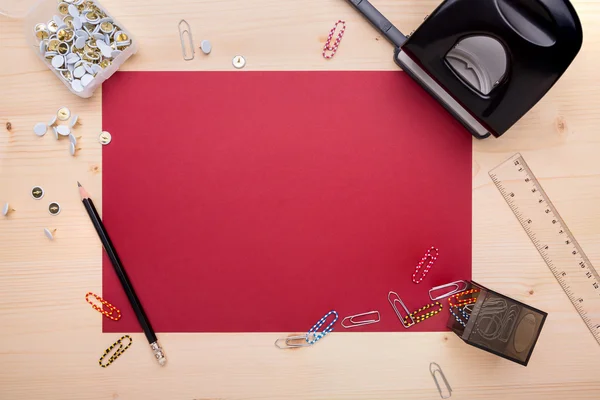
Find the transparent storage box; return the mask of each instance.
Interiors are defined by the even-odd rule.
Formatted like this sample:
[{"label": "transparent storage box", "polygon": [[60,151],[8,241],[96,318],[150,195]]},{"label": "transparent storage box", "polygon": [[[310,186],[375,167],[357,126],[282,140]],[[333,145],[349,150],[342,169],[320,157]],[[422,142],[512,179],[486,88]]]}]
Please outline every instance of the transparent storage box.
[{"label": "transparent storage box", "polygon": [[72,93],[84,98],[91,97],[95,90],[118,69],[129,57],[137,52],[137,41],[125,27],[96,0],[0,0],[0,13],[12,18],[23,19],[24,33],[31,48],[45,65],[63,82]]}]

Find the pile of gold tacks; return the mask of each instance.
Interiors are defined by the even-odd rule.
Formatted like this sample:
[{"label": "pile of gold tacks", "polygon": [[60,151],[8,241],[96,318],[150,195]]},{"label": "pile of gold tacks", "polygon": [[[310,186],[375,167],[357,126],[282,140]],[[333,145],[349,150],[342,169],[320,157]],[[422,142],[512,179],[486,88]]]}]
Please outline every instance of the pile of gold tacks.
[{"label": "pile of gold tacks", "polygon": [[73,90],[77,92],[83,91],[103,69],[108,67],[116,57],[132,43],[131,39],[93,0],[59,0],[58,9],[59,15],[55,15],[48,22],[36,24],[34,28],[35,34],[39,41],[39,50],[49,64],[60,73],[63,79],[71,83]]}]

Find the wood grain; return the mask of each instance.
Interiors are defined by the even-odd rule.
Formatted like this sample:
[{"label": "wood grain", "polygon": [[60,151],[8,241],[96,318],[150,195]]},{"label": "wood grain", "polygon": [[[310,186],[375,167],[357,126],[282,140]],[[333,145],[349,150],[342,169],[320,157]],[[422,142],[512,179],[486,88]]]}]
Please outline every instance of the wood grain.
[{"label": "wood grain", "polygon": [[[25,40],[23,22],[0,17],[0,202],[9,201],[16,211],[0,222],[0,399],[180,399],[184,400],[319,399],[432,399],[439,398],[427,367],[432,360],[441,365],[454,390],[452,398],[497,399],[597,399],[600,394],[598,367],[600,349],[488,177],[488,171],[517,151],[522,153],[594,264],[600,261],[600,135],[600,85],[597,73],[600,56],[600,1],[574,0],[584,28],[584,47],[571,67],[542,101],[502,138],[473,142],[473,278],[498,291],[550,313],[529,366],[522,367],[469,346],[450,333],[391,333],[369,334],[337,332],[314,347],[286,353],[273,347],[277,334],[160,334],[170,364],[162,369],[153,361],[142,333],[133,335],[135,344],[108,369],[98,368],[97,359],[118,335],[101,333],[101,318],[83,301],[86,291],[101,293],[101,246],[80,203],[75,181],[82,181],[101,207],[102,149],[96,138],[101,130],[101,90],[85,101],[71,94],[37,58]],[[124,65],[123,70],[231,70],[231,57],[239,53],[246,57],[248,70],[393,70],[392,49],[344,0],[281,0],[161,1],[105,0],[102,4],[132,32],[140,44],[140,52]],[[64,104],[80,116],[83,124],[77,129],[82,149],[72,158],[65,140],[56,141],[50,134],[40,138],[31,132],[35,123],[46,121]],[[383,13],[408,33],[439,3],[435,0],[373,0]],[[183,62],[176,24],[183,17],[190,23],[196,43],[209,38],[214,50],[208,57],[198,53],[194,61]],[[348,28],[335,59],[324,61],[320,49],[332,24],[339,19],[346,19]],[[34,202],[28,193],[33,185],[44,186],[45,198]],[[45,210],[49,201],[59,201],[63,212],[54,218]],[[42,228],[58,228],[54,243],[44,237]]]}]

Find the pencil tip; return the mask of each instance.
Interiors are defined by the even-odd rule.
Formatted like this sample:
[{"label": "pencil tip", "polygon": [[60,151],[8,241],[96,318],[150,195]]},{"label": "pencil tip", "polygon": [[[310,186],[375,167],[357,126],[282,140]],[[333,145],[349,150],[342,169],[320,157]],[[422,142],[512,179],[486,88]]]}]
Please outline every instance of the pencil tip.
[{"label": "pencil tip", "polygon": [[78,187],[79,187],[83,186],[78,182],[80,181],[77,181]]}]

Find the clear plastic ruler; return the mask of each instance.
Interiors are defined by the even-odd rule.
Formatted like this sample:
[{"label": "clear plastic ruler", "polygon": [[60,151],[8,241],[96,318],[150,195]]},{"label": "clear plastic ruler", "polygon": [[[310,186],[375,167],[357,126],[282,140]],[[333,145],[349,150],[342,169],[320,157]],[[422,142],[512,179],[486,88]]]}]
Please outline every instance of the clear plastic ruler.
[{"label": "clear plastic ruler", "polygon": [[537,179],[521,155],[518,153],[489,172],[491,178],[562,288],[599,344],[600,344],[600,277],[581,247],[550,200]]}]

